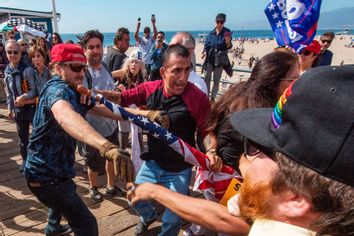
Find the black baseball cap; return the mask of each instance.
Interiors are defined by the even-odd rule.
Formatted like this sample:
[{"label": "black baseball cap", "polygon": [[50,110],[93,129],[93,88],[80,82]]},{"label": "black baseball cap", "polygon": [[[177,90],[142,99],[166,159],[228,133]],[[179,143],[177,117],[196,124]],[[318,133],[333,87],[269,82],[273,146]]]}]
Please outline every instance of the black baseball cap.
[{"label": "black baseball cap", "polygon": [[334,67],[326,66],[314,68],[305,73],[296,81],[289,86],[280,99],[274,109],[270,108],[262,108],[250,109],[234,113],[230,116],[230,121],[235,130],[253,141],[270,149],[284,154],[296,162],[307,167],[324,176],[354,187],[354,71],[354,66]]}]

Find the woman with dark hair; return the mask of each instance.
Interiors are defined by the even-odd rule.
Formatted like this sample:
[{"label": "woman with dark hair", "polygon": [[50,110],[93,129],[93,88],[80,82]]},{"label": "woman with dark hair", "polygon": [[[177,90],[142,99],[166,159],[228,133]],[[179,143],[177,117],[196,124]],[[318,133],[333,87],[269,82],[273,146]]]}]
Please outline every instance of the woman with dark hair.
[{"label": "woman with dark hair", "polygon": [[302,74],[306,72],[308,70],[314,67],[318,64],[318,55],[320,54],[320,50],[321,48],[320,44],[317,40],[313,40],[299,55],[300,70],[300,74]]},{"label": "woman with dark hair", "polygon": [[37,91],[38,97],[45,83],[50,79],[51,79],[51,75],[47,62],[47,56],[45,52],[42,48],[36,47],[31,47],[29,53],[29,59],[31,60],[33,68],[35,69],[35,83]]},{"label": "woman with dark hair", "polygon": [[54,32],[56,33],[53,33],[51,40],[52,47],[56,45],[57,44],[63,43],[63,41],[60,35],[61,34]]},{"label": "woman with dark hair", "polygon": [[41,48],[45,51],[46,55],[46,64],[49,64],[50,60],[50,51],[48,47],[46,39],[42,37],[39,37],[37,40],[37,47]]},{"label": "woman with dark hair", "polygon": [[[274,107],[279,98],[292,81],[296,80],[299,76],[299,67],[298,58],[295,53],[277,50],[266,55],[257,62],[248,80],[234,85],[228,89],[222,97],[216,102],[212,108],[209,120],[210,141],[210,145],[207,151],[207,156],[213,159],[221,160],[222,164],[228,165],[236,170],[241,176],[240,167],[240,157],[243,152],[243,137],[233,129],[229,121],[229,115],[235,112],[251,108]],[[201,227],[194,224],[184,232],[184,236],[193,235],[201,235],[204,233]],[[219,201],[211,196],[212,195],[205,191],[204,194],[208,200]]]}]

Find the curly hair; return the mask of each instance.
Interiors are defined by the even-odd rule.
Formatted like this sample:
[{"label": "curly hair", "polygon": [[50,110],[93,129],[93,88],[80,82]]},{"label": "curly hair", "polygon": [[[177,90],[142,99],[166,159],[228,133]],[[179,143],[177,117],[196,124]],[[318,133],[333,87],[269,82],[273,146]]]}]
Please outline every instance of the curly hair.
[{"label": "curly hair", "polygon": [[98,38],[101,42],[102,45],[103,43],[103,41],[104,37],[102,33],[101,33],[97,30],[90,30],[86,32],[85,32],[83,36],[82,36],[80,41],[82,45],[86,48],[87,44],[87,42],[90,40],[88,39],[94,38]]},{"label": "curly hair", "polygon": [[266,55],[257,62],[252,72],[248,81],[239,83],[231,86],[219,100],[213,106],[209,119],[209,131],[211,131],[217,136],[217,121],[233,112],[251,108],[272,107],[275,105],[278,99],[277,94],[277,90],[282,78],[286,77],[287,73],[293,68],[294,64],[298,63],[298,58],[296,54],[289,51],[283,51],[277,50]]}]

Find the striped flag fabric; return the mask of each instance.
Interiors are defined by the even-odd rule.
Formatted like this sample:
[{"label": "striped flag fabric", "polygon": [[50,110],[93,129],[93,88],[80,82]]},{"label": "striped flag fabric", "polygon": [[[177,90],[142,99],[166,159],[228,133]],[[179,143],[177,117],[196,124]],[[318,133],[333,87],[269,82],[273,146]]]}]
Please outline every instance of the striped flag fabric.
[{"label": "striped flag fabric", "polygon": [[[206,155],[198,150],[192,147],[187,143],[170,132],[157,123],[149,121],[146,117],[134,115],[123,108],[106,100],[103,96],[97,95],[99,96],[99,103],[103,104],[115,114],[147,131],[148,133],[162,141],[184,157],[185,161],[199,168],[194,185],[194,190],[204,190],[208,189],[211,193],[214,193],[215,198],[220,200],[227,189],[233,177],[242,178],[234,169],[228,166],[224,165],[220,172],[214,172],[210,170],[210,163]],[[95,103],[98,99],[91,97],[91,102]]]},{"label": "striped flag fabric", "polygon": [[276,40],[279,46],[290,46],[299,54],[307,45],[311,43],[316,34],[317,26],[320,13],[320,9],[322,0],[270,0],[264,11],[271,25]]}]

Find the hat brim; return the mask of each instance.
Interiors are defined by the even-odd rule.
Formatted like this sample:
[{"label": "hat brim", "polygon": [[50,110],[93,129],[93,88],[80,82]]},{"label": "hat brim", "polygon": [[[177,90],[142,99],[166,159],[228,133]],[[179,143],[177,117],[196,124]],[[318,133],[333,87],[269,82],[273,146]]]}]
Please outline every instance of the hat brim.
[{"label": "hat brim", "polygon": [[256,108],[254,109],[249,109],[231,114],[230,118],[230,122],[234,129],[244,136],[261,145],[271,149],[275,148],[271,139],[270,130],[271,117],[273,110],[272,108]]}]

